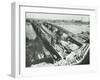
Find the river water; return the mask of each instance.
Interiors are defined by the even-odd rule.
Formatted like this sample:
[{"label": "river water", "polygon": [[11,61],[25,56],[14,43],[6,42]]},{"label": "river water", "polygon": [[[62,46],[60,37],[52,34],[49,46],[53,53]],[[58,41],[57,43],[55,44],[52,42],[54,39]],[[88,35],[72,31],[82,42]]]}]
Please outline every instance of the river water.
[{"label": "river water", "polygon": [[83,32],[87,32],[88,31],[89,33],[90,28],[88,24],[81,24],[69,23],[64,23],[66,24],[62,23],[64,24],[55,24],[65,29],[66,30],[67,30],[75,34]]}]

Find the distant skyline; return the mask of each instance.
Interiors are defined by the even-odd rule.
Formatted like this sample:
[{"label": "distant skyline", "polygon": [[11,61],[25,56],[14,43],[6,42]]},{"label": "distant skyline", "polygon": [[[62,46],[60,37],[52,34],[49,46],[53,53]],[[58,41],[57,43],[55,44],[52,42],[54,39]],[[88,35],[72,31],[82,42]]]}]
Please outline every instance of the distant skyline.
[{"label": "distant skyline", "polygon": [[60,14],[48,14],[44,13],[46,14],[40,13],[26,13],[26,18],[40,19],[45,19],[54,20],[58,19],[56,20],[81,20],[87,22],[89,22],[89,15],[81,15],[67,14],[66,12],[66,15]]}]

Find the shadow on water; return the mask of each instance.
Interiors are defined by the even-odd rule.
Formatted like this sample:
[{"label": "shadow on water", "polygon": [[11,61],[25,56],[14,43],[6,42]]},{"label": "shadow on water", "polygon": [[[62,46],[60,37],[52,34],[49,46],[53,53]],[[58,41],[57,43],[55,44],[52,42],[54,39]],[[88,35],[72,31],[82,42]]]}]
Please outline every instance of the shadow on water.
[{"label": "shadow on water", "polygon": [[81,65],[90,64],[90,52],[89,50],[83,61],[77,65]]}]

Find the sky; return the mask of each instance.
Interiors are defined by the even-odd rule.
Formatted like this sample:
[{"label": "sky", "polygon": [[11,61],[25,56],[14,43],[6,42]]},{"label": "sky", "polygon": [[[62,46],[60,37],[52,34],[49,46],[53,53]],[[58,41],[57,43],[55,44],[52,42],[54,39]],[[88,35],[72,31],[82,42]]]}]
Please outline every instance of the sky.
[{"label": "sky", "polygon": [[82,15],[68,14],[65,15],[61,14],[54,14],[40,13],[26,13],[26,18],[40,19],[48,19],[52,20],[56,19],[63,20],[73,20],[71,19],[75,20],[78,20],[89,21],[89,15]]}]

